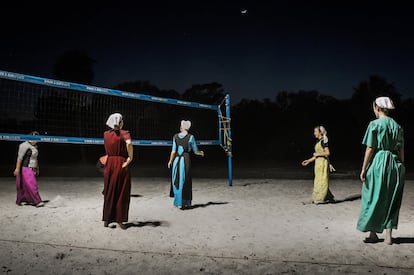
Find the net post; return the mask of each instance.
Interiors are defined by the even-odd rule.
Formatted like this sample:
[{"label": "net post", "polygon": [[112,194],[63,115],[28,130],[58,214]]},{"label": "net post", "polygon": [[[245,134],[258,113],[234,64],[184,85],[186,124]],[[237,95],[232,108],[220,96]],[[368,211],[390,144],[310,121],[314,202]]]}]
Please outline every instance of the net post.
[{"label": "net post", "polygon": [[219,104],[217,108],[218,122],[218,141],[221,146],[223,143],[222,131],[223,127],[222,116],[221,106]]},{"label": "net post", "polygon": [[[225,104],[226,116],[229,121],[228,130],[228,137],[231,141],[231,124],[230,126],[231,121],[231,117],[230,106],[231,106],[230,95],[228,92],[225,96]],[[228,176],[229,186],[232,186],[233,175],[233,171],[232,154],[228,154]],[[231,149],[230,147],[230,151],[231,153]]]}]

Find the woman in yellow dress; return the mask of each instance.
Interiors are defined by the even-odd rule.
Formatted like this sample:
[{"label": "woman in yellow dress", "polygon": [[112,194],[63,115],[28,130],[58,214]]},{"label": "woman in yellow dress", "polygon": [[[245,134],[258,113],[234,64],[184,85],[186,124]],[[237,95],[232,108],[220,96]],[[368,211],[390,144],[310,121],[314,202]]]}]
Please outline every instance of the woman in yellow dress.
[{"label": "woman in yellow dress", "polygon": [[325,203],[334,202],[334,197],[329,188],[329,173],[333,168],[329,162],[330,151],[328,145],[328,139],[326,129],[322,126],[318,126],[314,128],[314,137],[318,140],[315,145],[315,151],[312,157],[303,161],[301,165],[306,166],[315,161],[314,172],[314,185],[312,197],[312,203],[316,204],[320,204]]}]

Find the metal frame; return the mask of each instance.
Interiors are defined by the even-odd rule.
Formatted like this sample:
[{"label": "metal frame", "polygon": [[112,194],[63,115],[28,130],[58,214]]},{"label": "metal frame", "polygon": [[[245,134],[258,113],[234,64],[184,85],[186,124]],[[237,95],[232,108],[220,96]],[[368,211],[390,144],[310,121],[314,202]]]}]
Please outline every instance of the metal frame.
[{"label": "metal frame", "polygon": [[[230,112],[230,95],[227,93],[224,100],[226,109],[225,109],[227,121],[223,124],[220,105],[211,105],[175,99],[159,97],[136,93],[81,84],[51,79],[28,75],[5,71],[0,70],[0,78],[22,82],[67,89],[90,93],[93,93],[139,100],[197,108],[213,110],[218,111],[219,131],[217,140],[201,140],[196,143],[200,145],[219,145],[223,147],[228,157],[228,170],[229,186],[232,186],[232,166],[231,143]],[[89,144],[103,145],[103,138],[97,138],[74,137],[39,135],[39,136],[11,133],[0,133],[0,140],[9,141],[19,141],[34,140],[39,142],[56,143]],[[171,146],[173,141],[159,140],[133,140],[133,145],[146,146]],[[230,139],[230,147],[228,143]]]}]

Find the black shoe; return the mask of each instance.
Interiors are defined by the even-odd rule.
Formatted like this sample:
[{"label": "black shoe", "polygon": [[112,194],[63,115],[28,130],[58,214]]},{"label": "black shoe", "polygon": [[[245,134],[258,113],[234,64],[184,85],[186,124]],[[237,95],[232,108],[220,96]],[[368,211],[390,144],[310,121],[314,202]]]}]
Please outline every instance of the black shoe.
[{"label": "black shoe", "polygon": [[127,225],[126,225],[122,223],[118,223],[118,224],[121,229],[126,230],[127,229]]}]

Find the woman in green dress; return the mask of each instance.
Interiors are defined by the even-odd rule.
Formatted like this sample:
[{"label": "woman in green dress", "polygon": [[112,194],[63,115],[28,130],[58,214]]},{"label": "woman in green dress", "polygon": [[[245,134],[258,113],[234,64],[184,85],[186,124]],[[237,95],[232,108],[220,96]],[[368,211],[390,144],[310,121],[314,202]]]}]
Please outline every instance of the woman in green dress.
[{"label": "woman in green dress", "polygon": [[329,162],[330,151],[328,145],[328,140],[327,133],[326,129],[322,126],[318,126],[314,128],[314,137],[318,140],[315,145],[315,151],[312,158],[307,159],[302,162],[302,166],[306,166],[312,162],[315,162],[314,171],[314,186],[312,196],[312,203],[317,204],[321,204],[325,203],[334,202],[334,197],[329,188],[329,177],[330,169],[333,169]]},{"label": "woman in green dress", "polygon": [[370,232],[368,237],[363,241],[369,243],[374,243],[379,241],[377,234],[386,231],[385,240],[385,244],[392,244],[392,229],[397,229],[400,208],[402,199],[405,177],[404,156],[404,144],[403,129],[395,120],[388,116],[390,110],[395,108],[391,99],[387,97],[379,97],[373,103],[373,110],[377,119],[370,122],[362,142],[366,147],[365,153],[360,176],[362,182],[361,205],[360,212],[357,224],[357,229],[363,232]]}]

